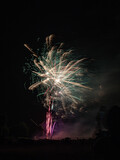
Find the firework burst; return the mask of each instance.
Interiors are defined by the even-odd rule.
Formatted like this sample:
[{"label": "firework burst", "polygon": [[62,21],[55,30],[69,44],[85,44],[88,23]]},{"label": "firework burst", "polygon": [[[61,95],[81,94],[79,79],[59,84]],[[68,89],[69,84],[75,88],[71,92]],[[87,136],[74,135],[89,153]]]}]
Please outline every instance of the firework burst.
[{"label": "firework burst", "polygon": [[23,44],[32,54],[32,62],[31,66],[29,63],[28,68],[31,70],[32,74],[32,83],[29,87],[29,91],[30,90],[38,89],[38,96],[44,95],[44,106],[48,108],[50,107],[51,110],[55,111],[56,115],[57,115],[61,114],[61,118],[70,113],[74,115],[74,110],[76,110],[76,106],[81,100],[82,102],[81,94],[86,90],[91,90],[91,88],[86,85],[82,78],[84,75],[84,73],[82,65],[86,59],[87,58],[82,58],[78,60],[71,59],[72,50],[63,51],[63,45],[65,44],[61,43],[56,45],[52,45],[52,41],[54,37],[54,35],[49,35],[51,36],[46,37],[46,42],[43,49],[41,54],[39,55],[34,52],[27,44]]}]

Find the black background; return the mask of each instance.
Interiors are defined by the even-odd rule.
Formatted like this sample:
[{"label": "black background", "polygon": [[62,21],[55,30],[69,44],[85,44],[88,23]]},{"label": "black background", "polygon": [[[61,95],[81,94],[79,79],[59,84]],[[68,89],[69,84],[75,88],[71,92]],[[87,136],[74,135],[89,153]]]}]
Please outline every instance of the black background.
[{"label": "black background", "polygon": [[[2,33],[3,49],[1,53],[1,113],[7,113],[11,117],[11,121],[14,121],[28,119],[32,117],[36,117],[39,120],[44,118],[44,109],[41,109],[40,104],[38,104],[36,97],[24,87],[25,79],[23,71],[23,66],[25,62],[25,57],[28,53],[24,47],[24,43],[31,43],[32,47],[36,46],[36,41],[38,37],[40,37],[40,41],[44,43],[45,37],[53,33],[59,37],[63,40],[68,44],[72,44],[76,47],[81,49],[91,57],[96,58],[101,66],[105,68],[110,65],[110,69],[115,66],[119,68],[120,52],[119,42],[120,34],[120,15],[119,6],[117,1],[106,1],[108,2],[100,1],[96,2],[86,1],[81,1],[77,4],[73,2],[64,3],[60,1],[56,1],[56,3],[48,2],[47,1],[43,3],[40,1],[26,1],[24,2],[4,2],[3,6],[2,17],[2,21],[1,26],[3,26]],[[116,76],[118,88],[119,86],[118,80],[119,78],[118,72]],[[119,96],[118,91],[116,96]]]}]

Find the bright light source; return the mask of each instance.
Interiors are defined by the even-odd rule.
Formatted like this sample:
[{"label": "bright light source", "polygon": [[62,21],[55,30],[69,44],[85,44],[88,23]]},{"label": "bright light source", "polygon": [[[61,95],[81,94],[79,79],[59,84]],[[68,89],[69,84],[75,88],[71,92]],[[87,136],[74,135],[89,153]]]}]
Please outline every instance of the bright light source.
[{"label": "bright light source", "polygon": [[46,75],[50,74],[48,73],[50,72],[46,72]]},{"label": "bright light source", "polygon": [[58,83],[60,82],[60,79],[55,79],[55,82]]}]

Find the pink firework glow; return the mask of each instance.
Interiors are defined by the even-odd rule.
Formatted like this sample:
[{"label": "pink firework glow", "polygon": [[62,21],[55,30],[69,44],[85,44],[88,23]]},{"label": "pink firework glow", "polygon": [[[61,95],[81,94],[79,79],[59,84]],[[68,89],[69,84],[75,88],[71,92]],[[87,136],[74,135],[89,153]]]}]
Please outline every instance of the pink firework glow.
[{"label": "pink firework glow", "polygon": [[52,114],[49,106],[48,112],[46,114],[46,137],[47,139],[51,139],[52,137],[55,125],[55,121],[54,123],[52,119]]}]

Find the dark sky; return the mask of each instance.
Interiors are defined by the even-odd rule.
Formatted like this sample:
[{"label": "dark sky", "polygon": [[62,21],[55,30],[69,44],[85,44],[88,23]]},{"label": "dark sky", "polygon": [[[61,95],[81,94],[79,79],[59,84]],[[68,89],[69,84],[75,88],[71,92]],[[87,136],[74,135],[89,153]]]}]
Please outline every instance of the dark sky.
[{"label": "dark sky", "polygon": [[63,40],[68,44],[72,45],[82,52],[95,59],[98,66],[100,72],[97,75],[97,79],[101,80],[102,86],[104,87],[105,97],[101,100],[106,103],[110,100],[111,105],[115,103],[119,104],[119,85],[120,75],[119,77],[120,70],[119,66],[120,58],[120,49],[119,45],[120,33],[120,17],[119,6],[117,2],[108,1],[106,4],[103,0],[96,3],[82,1],[78,4],[71,3],[65,4],[61,2],[56,2],[56,4],[50,3],[45,2],[44,4],[39,1],[27,1],[23,3],[15,2],[17,3],[10,3],[4,2],[3,8],[4,7],[2,15],[3,16],[3,20],[2,24],[3,28],[2,32],[3,34],[3,48],[1,61],[2,67],[1,65],[2,92],[2,100],[1,111],[9,113],[14,117],[18,117],[22,119],[22,117],[26,116],[35,116],[38,112],[42,117],[42,111],[38,105],[37,101],[34,95],[30,92],[24,88],[25,79],[23,73],[22,68],[25,62],[26,50],[23,45],[25,43],[31,43],[33,46],[39,36],[42,42],[44,42],[45,37],[53,33],[59,37]]}]

